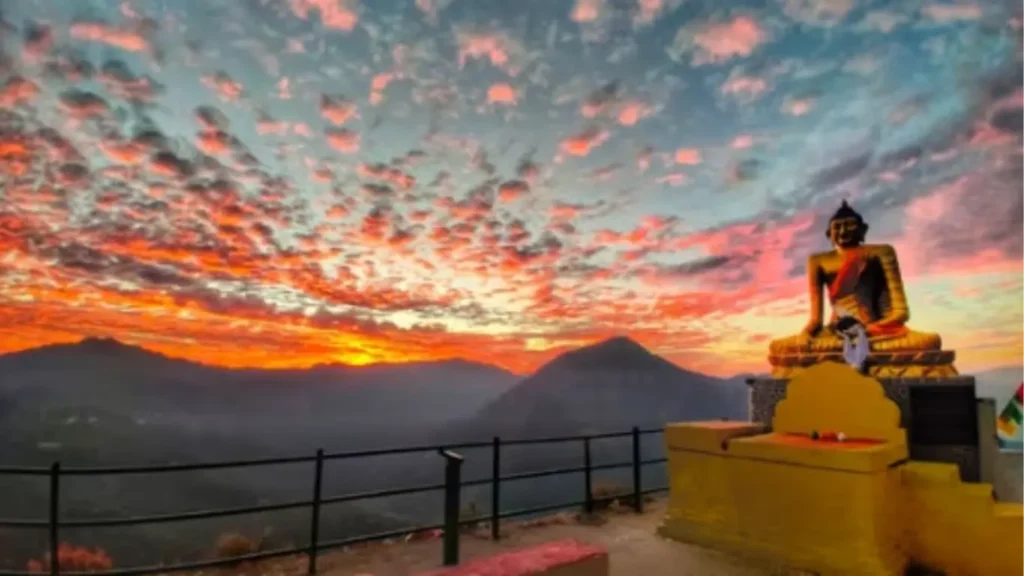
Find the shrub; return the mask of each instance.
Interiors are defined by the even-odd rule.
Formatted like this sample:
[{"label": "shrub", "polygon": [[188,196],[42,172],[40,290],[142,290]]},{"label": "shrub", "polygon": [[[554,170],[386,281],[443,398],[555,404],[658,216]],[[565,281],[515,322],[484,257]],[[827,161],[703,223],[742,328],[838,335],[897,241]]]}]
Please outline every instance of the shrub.
[{"label": "shrub", "polygon": [[[475,502],[471,502],[462,508],[459,513],[459,519],[460,523],[477,517],[480,515]],[[462,526],[460,531],[467,532],[472,532],[480,522],[474,522]]]},{"label": "shrub", "polygon": [[221,535],[218,539],[216,546],[216,557],[219,559],[229,559],[256,553],[262,550],[263,544],[262,539],[257,540],[238,533],[229,533]]},{"label": "shrub", "polygon": [[[89,549],[83,546],[77,546],[66,543],[59,543],[57,555],[61,571],[73,571],[88,572],[109,570],[113,568],[113,561],[104,550],[99,548]],[[31,573],[48,573],[50,569],[51,556],[48,552],[41,560],[29,560],[27,568]]]},{"label": "shrub", "polygon": [[631,495],[630,490],[621,486],[611,483],[599,483],[594,484],[592,488],[592,495],[595,510],[603,510],[616,507],[621,504],[625,504],[625,501],[630,501]]}]

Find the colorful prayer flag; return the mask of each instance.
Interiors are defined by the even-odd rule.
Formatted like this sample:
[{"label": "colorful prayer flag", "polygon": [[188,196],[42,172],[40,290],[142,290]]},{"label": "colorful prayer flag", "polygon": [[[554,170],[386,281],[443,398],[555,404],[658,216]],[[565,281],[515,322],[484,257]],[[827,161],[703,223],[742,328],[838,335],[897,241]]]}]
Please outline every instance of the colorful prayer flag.
[{"label": "colorful prayer flag", "polygon": [[1022,382],[1014,395],[1009,401],[999,416],[997,422],[997,428],[1003,436],[1011,437],[1015,436],[1022,423],[1022,419],[1024,419],[1024,382]]}]

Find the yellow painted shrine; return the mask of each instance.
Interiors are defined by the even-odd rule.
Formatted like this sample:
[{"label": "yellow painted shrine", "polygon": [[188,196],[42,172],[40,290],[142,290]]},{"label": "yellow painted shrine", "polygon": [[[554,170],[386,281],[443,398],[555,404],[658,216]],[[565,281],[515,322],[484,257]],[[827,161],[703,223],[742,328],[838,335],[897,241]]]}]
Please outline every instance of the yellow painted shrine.
[{"label": "yellow painted shrine", "polygon": [[[962,483],[956,465],[908,461],[906,432],[899,427],[899,408],[885,396],[880,382],[840,363],[826,362],[807,367],[789,381],[787,397],[777,405],[770,434],[754,423],[702,422],[669,425],[665,431],[670,480],[670,507],[659,531],[663,536],[757,559],[762,564],[809,570],[824,575],[899,575],[912,562],[956,576],[1019,576],[1024,570],[1022,505],[994,502],[991,485]],[[810,439],[811,431],[842,431],[848,439],[843,442]]]}]

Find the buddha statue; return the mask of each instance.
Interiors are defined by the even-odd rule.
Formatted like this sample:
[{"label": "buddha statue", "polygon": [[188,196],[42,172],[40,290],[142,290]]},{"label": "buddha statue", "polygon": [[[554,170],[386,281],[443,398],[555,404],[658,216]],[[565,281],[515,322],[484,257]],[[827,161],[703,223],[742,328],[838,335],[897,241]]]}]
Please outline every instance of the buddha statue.
[{"label": "buddha statue", "polygon": [[[844,202],[831,218],[826,233],[833,247],[832,251],[811,255],[806,263],[810,303],[809,321],[800,334],[771,341],[769,358],[774,378],[788,378],[804,367],[828,360],[843,362],[844,340],[836,324],[845,317],[862,325],[867,335],[870,351],[866,364],[868,374],[878,377],[944,377],[958,374],[953,366],[953,352],[941,350],[941,338],[937,334],[913,331],[907,325],[909,309],[895,249],[889,244],[864,244],[868,226],[860,214]],[[832,317],[826,326],[823,321],[823,293],[828,295]]]}]

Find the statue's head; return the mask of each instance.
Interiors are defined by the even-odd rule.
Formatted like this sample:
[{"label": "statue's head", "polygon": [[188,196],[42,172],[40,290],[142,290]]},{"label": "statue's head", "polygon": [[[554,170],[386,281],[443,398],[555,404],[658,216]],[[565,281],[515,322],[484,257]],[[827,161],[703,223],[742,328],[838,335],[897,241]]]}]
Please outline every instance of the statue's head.
[{"label": "statue's head", "polygon": [[868,227],[862,216],[848,205],[845,199],[839,208],[829,220],[829,225],[826,235],[835,247],[850,248],[863,244]]}]

